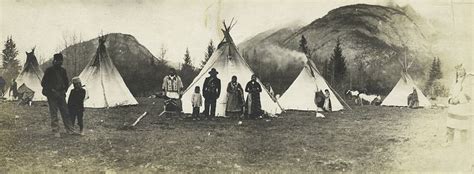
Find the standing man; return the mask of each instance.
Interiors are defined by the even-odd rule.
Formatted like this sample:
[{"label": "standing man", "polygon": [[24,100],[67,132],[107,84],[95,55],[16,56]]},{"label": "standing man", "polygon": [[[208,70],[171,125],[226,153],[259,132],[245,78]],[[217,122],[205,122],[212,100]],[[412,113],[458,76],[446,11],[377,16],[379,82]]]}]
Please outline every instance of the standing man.
[{"label": "standing man", "polygon": [[78,133],[74,132],[72,124],[70,119],[66,102],[65,98],[67,89],[69,84],[67,75],[65,69],[61,67],[63,60],[63,55],[60,53],[54,55],[53,62],[53,66],[47,68],[44,74],[41,84],[43,88],[42,92],[47,98],[50,113],[52,130],[56,137],[60,137],[58,121],[57,112],[60,111],[64,126],[67,134],[77,135]]},{"label": "standing man", "polygon": [[210,76],[205,79],[203,86],[203,96],[205,100],[205,104],[204,115],[207,117],[209,117],[214,120],[216,108],[216,102],[220,95],[221,89],[221,82],[219,78],[216,77],[218,73],[215,68],[212,68],[210,72],[209,71]]}]

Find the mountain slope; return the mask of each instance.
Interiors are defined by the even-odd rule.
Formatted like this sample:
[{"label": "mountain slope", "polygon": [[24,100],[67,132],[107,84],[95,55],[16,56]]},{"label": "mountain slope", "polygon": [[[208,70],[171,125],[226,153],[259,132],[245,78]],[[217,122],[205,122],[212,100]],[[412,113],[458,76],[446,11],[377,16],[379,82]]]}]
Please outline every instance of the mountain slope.
[{"label": "mountain slope", "polygon": [[[106,47],[109,55],[120,73],[130,91],[136,96],[139,95],[146,95],[149,93],[160,89],[161,83],[165,72],[167,72],[168,66],[163,63],[158,61],[155,56],[152,55],[151,52],[138,42],[132,35],[116,33],[107,34]],[[69,77],[78,76],[94,55],[98,45],[98,38],[97,38],[70,46],[60,52],[64,55],[65,59],[63,66],[67,71]],[[51,65],[51,60],[43,64],[42,67],[44,68]]]},{"label": "mountain slope", "polygon": [[[287,56],[285,61],[264,53],[277,47],[278,49],[299,51],[299,42],[302,36],[307,37],[309,48],[313,51],[312,58],[318,65],[320,71],[324,69],[323,62],[331,57],[337,38],[341,41],[343,51],[349,71],[348,77],[343,85],[346,89],[351,85],[360,88],[370,87],[373,92],[380,92],[387,93],[399,79],[401,70],[399,59],[409,62],[414,61],[409,71],[415,79],[422,79],[426,76],[424,72],[428,67],[432,57],[430,45],[434,31],[410,6],[397,8],[363,4],[356,4],[338,8],[330,11],[327,15],[315,20],[309,24],[298,29],[290,34],[286,33],[280,34],[276,32],[268,35],[265,39],[251,39],[239,45],[242,50],[246,50],[245,55],[253,54],[247,46],[253,46],[257,53],[265,54],[259,57],[261,63],[274,61],[283,62],[292,62],[301,60],[301,56]],[[263,77],[271,81],[273,72],[269,72],[265,69],[259,69]],[[287,69],[301,69],[302,65],[292,67]],[[297,73],[286,75],[296,79]],[[275,79],[274,83],[279,83]]]}]

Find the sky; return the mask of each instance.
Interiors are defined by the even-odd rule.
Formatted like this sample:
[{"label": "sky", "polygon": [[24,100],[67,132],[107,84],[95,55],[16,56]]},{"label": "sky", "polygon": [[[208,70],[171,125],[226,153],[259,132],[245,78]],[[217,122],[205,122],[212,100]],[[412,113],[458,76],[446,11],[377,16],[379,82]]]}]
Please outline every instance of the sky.
[{"label": "sky", "polygon": [[[20,52],[19,57],[22,61],[27,56],[23,53],[36,46],[36,55],[43,61],[64,48],[63,43],[64,38],[69,38],[74,34],[86,41],[94,38],[101,34],[114,33],[123,33],[132,35],[157,57],[161,47],[167,48],[167,60],[174,62],[181,62],[187,47],[196,66],[203,57],[208,43],[211,39],[216,43],[220,41],[222,37],[220,30],[222,20],[230,21],[233,17],[237,22],[231,31],[235,42],[239,43],[261,32],[293,23],[307,24],[314,20],[323,16],[333,9],[341,6],[360,3],[385,5],[390,0],[227,0],[114,0],[0,0],[0,39],[3,43],[8,36],[12,36]],[[467,42],[472,46],[473,12],[473,0],[452,0],[455,5],[451,6],[451,0],[393,0],[396,4],[403,5],[409,4],[424,17],[445,22],[448,26],[455,25],[461,36],[468,32]],[[474,55],[471,48],[468,57]],[[456,22],[452,22],[453,15]]]}]

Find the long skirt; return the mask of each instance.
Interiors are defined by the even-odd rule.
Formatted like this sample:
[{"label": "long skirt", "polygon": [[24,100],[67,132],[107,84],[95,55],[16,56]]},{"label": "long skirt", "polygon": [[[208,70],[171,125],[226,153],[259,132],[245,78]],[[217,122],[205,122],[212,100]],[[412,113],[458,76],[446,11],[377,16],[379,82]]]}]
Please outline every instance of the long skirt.
[{"label": "long skirt", "polygon": [[244,101],[243,96],[238,93],[228,93],[227,98],[226,108],[226,112],[241,112],[243,111],[243,107]]},{"label": "long skirt", "polygon": [[462,130],[467,130],[471,129],[472,125],[472,117],[474,117],[472,105],[466,104],[459,104],[457,105],[450,105],[448,109],[448,116],[446,122],[446,126],[450,128]]},{"label": "long skirt", "polygon": [[255,117],[260,116],[262,112],[261,111],[261,107],[260,94],[258,93],[249,93],[247,97],[246,106],[246,115],[250,116],[251,117]]}]

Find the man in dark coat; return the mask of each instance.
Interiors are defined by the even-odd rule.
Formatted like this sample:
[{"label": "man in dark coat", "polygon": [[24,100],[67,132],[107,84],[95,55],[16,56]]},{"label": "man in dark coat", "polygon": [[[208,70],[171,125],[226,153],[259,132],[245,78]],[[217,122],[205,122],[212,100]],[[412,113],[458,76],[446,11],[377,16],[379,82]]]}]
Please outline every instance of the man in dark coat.
[{"label": "man in dark coat", "polygon": [[210,72],[209,71],[210,76],[205,79],[203,86],[203,96],[205,100],[205,104],[204,115],[207,117],[211,117],[211,118],[215,117],[216,106],[216,102],[220,95],[221,89],[221,82],[219,78],[216,77],[218,73],[215,68],[212,68]]},{"label": "man in dark coat", "polygon": [[69,114],[65,98],[67,89],[69,84],[67,75],[65,69],[61,67],[63,60],[63,55],[60,53],[54,55],[53,62],[53,66],[47,68],[44,74],[41,84],[43,88],[42,93],[47,97],[49,108],[50,113],[51,123],[52,130],[56,137],[60,137],[59,130],[58,120],[57,114],[58,110],[60,111],[64,126],[67,134],[79,134],[74,132],[71,120],[69,117]]}]

